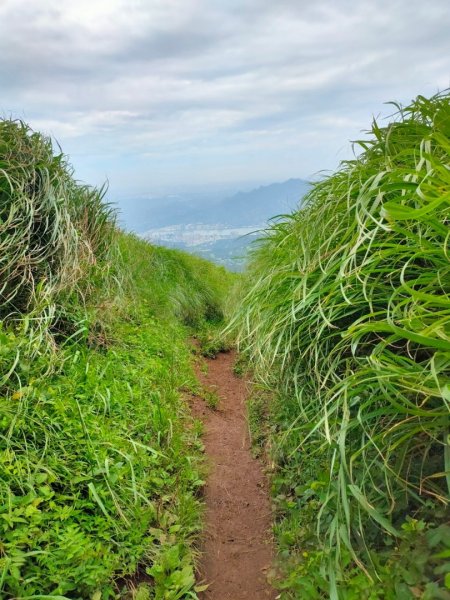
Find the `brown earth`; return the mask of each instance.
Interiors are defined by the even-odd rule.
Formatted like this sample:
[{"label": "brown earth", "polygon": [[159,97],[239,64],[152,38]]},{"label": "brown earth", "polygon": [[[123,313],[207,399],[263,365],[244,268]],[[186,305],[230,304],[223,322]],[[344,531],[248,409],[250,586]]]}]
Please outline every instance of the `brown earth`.
[{"label": "brown earth", "polygon": [[196,373],[202,385],[218,394],[220,399],[217,409],[209,408],[201,398],[193,398],[192,409],[195,416],[203,421],[205,430],[204,442],[210,468],[205,489],[206,515],[206,528],[198,577],[199,583],[209,583],[208,589],[200,594],[201,600],[260,600],[275,599],[276,593],[267,582],[266,574],[272,565],[273,547],[270,531],[272,518],[267,482],[260,463],[251,456],[250,442],[246,418],[245,401],[247,392],[245,382],[234,375],[233,370],[235,352],[219,354],[216,359],[207,360],[208,372],[204,374],[199,366]]}]

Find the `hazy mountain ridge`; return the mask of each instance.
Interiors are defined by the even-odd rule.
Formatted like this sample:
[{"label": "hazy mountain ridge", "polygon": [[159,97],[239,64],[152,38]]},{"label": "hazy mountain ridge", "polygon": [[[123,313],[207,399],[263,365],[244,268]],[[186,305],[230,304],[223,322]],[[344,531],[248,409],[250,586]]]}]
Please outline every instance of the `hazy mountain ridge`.
[{"label": "hazy mountain ridge", "polygon": [[200,213],[194,222],[217,223],[222,223],[230,226],[263,225],[272,217],[290,212],[297,207],[301,198],[307,191],[308,183],[299,179],[291,179],[282,183],[275,183],[267,186],[263,186],[248,192],[240,192],[230,197],[226,198],[203,213],[203,220]]},{"label": "hazy mountain ridge", "polygon": [[227,226],[245,226],[262,225],[275,215],[289,212],[297,206],[300,199],[306,192],[309,184],[305,181],[300,179],[291,179],[281,183],[275,183],[244,192],[239,192],[225,198],[216,193],[200,194],[173,195],[153,198],[144,197],[129,199],[120,203],[119,221],[125,229],[141,233],[159,228],[176,225],[203,224],[221,224]]},{"label": "hazy mountain ridge", "polygon": [[255,232],[264,228],[271,218],[291,212],[298,207],[309,186],[306,181],[299,179],[290,179],[284,182],[270,184],[222,198],[214,194],[208,195],[170,196],[155,198],[138,198],[124,204],[121,214],[121,220],[126,228],[134,231],[150,241],[159,245],[187,250],[238,271],[242,266],[248,246],[256,236]]}]

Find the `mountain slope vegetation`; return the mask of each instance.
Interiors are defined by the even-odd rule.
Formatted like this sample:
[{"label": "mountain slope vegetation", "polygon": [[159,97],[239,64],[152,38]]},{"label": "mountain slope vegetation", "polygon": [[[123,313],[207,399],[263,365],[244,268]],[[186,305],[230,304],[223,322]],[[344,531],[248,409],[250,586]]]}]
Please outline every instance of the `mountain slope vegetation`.
[{"label": "mountain slope vegetation", "polygon": [[[20,122],[0,121],[0,452],[0,597],[5,598],[92,598],[96,600],[121,597],[194,598],[193,545],[200,527],[199,490],[203,484],[199,468],[201,444],[196,426],[187,411],[180,391],[197,389],[185,340],[190,331],[220,318],[230,274],[206,262],[179,252],[154,247],[117,229],[113,212],[103,200],[104,191],[77,184],[65,156],[55,153],[51,141]],[[133,590],[134,580],[150,581],[152,585]]]},{"label": "mountain slope vegetation", "polygon": [[450,485],[450,264],[449,260],[450,154],[450,96],[446,92],[429,99],[422,97],[402,109],[386,127],[373,122],[369,138],[359,143],[361,152],[355,160],[345,162],[336,173],[313,185],[301,209],[271,225],[253,251],[239,315],[241,349],[247,356],[263,391],[252,401],[250,420],[260,442],[265,438],[276,470],[272,480],[278,512],[276,531],[282,562],[282,598],[385,599],[450,598],[450,533],[448,508]]},{"label": "mountain slope vegetation", "polygon": [[301,208],[273,222],[255,246],[244,281],[219,267],[179,251],[156,247],[118,229],[114,211],[104,201],[105,191],[78,184],[64,155],[55,152],[50,140],[20,122],[0,120],[0,597],[10,600],[23,598],[84,600],[197,598],[194,570],[197,540],[201,526],[202,448],[198,423],[191,417],[182,395],[198,391],[186,338],[201,331],[205,353],[214,354],[224,343],[209,331],[220,329],[226,296],[241,300],[233,320],[243,357],[235,367],[238,373],[246,359],[256,383],[248,420],[256,443],[265,448],[274,466],[272,486],[276,512],[275,530],[280,558],[276,577],[281,599],[449,600],[450,594],[450,535],[448,502],[450,487],[450,273],[449,250],[450,158],[450,94],[444,93],[428,99],[419,97],[384,126],[374,122],[368,139],[361,141],[359,156],[311,187]]}]

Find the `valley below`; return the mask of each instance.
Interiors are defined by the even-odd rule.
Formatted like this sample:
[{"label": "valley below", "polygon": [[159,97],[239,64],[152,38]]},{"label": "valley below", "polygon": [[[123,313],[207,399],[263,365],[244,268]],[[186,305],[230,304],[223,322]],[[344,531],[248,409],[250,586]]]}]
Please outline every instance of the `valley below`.
[{"label": "valley below", "polygon": [[148,241],[157,245],[184,250],[208,259],[233,271],[241,271],[244,267],[249,246],[252,242],[256,241],[261,225],[235,227],[217,224],[189,223],[187,224],[175,225],[152,229],[139,236]]},{"label": "valley below", "polygon": [[143,239],[152,243],[170,248],[180,249],[207,259],[232,271],[238,272],[243,270],[250,246],[277,216],[290,213],[301,205],[302,198],[309,189],[309,184],[301,179],[290,179],[284,182],[261,186],[251,190],[237,192],[224,198],[214,189],[195,194],[183,194],[158,197],[144,196],[136,198],[126,198],[119,202],[120,220],[124,228],[137,234]]}]

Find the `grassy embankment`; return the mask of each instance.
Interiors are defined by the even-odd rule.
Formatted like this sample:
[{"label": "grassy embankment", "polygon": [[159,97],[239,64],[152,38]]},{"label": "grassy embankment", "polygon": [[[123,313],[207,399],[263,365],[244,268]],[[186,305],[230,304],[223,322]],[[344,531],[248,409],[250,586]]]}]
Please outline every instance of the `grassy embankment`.
[{"label": "grassy embankment", "polygon": [[253,253],[240,312],[240,346],[251,362],[262,390],[251,403],[250,421],[261,443],[267,442],[275,467],[273,490],[278,512],[275,526],[281,560],[283,598],[384,599],[450,599],[450,534],[448,505],[450,484],[450,247],[450,96],[446,94],[427,99],[420,97],[384,127],[374,122],[368,139],[359,143],[361,152],[355,160],[343,163],[337,172],[312,187],[304,208],[272,224]]},{"label": "grassy embankment", "polygon": [[[124,596],[144,598],[194,598],[193,545],[199,530],[200,512],[198,493],[201,484],[198,432],[183,403],[179,390],[196,388],[185,341],[189,331],[221,317],[221,303],[230,279],[224,270],[183,253],[157,248],[116,230],[113,212],[102,201],[102,191],[77,185],[64,156],[54,154],[50,141],[19,123],[2,121],[0,125],[0,594],[1,598],[92,598],[97,600]],[[121,578],[138,572],[147,574],[154,583],[131,593]]]}]

